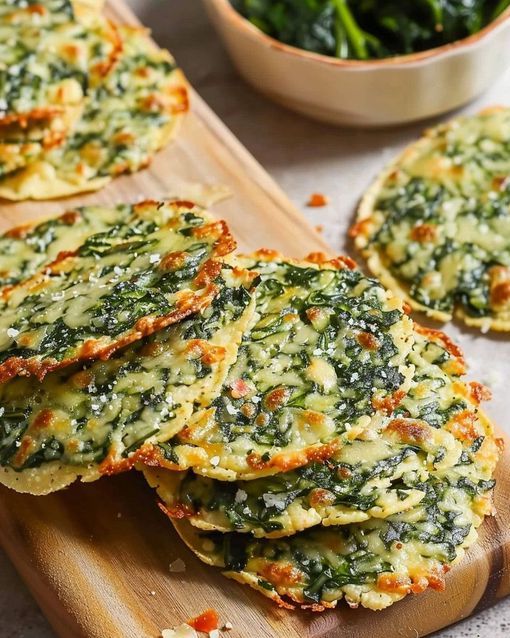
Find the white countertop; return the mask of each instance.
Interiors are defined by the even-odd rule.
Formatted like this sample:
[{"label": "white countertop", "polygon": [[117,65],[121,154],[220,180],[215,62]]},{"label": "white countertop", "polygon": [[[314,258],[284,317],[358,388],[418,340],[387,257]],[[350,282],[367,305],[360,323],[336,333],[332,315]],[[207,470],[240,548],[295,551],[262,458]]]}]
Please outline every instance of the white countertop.
[{"label": "white countertop", "polygon": [[[398,130],[371,131],[336,129],[310,121],[274,105],[255,93],[239,79],[208,22],[199,0],[128,0],[144,23],[152,28],[155,39],[172,51],[194,86],[232,131],[270,173],[313,224],[323,226],[323,235],[335,251],[345,251],[345,232],[351,221],[356,202],[373,177],[402,146],[416,137],[423,128],[423,124]],[[494,399],[488,410],[505,428],[504,379],[510,377],[510,341],[504,337],[490,337],[464,331],[451,325],[447,331],[464,346],[474,377],[492,386]],[[0,549],[0,638],[55,638],[54,634],[5,556]],[[505,638],[510,635],[510,597],[497,606],[438,634],[434,638]],[[473,112],[485,105],[510,102],[510,70],[491,91],[465,110]],[[317,209],[306,209],[305,204],[311,192],[322,192],[330,198],[330,206]],[[491,373],[486,372],[484,363],[491,359]],[[510,420],[505,429],[510,433]],[[490,354],[497,351],[495,360]]]}]

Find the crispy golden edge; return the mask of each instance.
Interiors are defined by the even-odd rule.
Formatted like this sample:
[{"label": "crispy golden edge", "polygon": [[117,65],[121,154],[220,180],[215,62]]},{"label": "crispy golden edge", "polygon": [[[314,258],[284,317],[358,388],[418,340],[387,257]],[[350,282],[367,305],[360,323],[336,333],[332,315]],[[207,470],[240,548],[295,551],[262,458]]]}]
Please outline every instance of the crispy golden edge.
[{"label": "crispy golden edge", "polygon": [[497,332],[510,332],[510,320],[499,319],[488,317],[478,318],[467,315],[462,308],[458,307],[455,312],[456,316],[463,320],[465,324],[471,327],[479,328],[483,331],[487,331],[491,330]]},{"label": "crispy golden edge", "polygon": [[146,444],[129,457],[104,469],[104,463],[89,466],[67,465],[58,461],[47,463],[35,468],[16,470],[9,467],[0,467],[0,484],[12,489],[20,493],[26,493],[37,496],[46,495],[63,489],[79,479],[83,482],[93,482],[104,476],[109,476],[131,470],[140,457],[144,454],[147,447]]},{"label": "crispy golden edge", "polygon": [[[25,236],[38,226],[50,221],[64,218],[72,215],[79,214],[76,207],[73,207],[57,215],[44,215],[20,224],[10,227],[2,233],[1,232],[0,237],[10,237],[23,240]],[[69,227],[73,227],[71,223]]]},{"label": "crispy golden edge", "polygon": [[2,127],[9,126],[14,124],[18,125],[21,129],[25,129],[37,122],[46,121],[50,121],[54,118],[64,113],[65,108],[61,106],[48,106],[44,107],[35,107],[30,111],[22,113],[11,113],[0,118],[0,132]]},{"label": "crispy golden edge", "polygon": [[[200,548],[199,541],[200,530],[192,527],[187,521],[170,519],[173,526],[178,535],[191,552],[197,556],[202,562],[209,566],[222,569],[222,565],[220,561],[215,561],[211,555]],[[261,594],[270,599],[280,606],[291,610],[296,607],[286,602],[278,595],[276,591],[270,591],[265,589],[258,584],[258,579],[254,577],[250,578],[248,583],[243,573],[231,572],[224,571],[223,574],[227,577],[237,581],[242,584],[248,584],[254,589],[260,592]]]},{"label": "crispy golden edge", "polygon": [[310,253],[302,259],[290,258],[275,250],[266,248],[261,248],[251,253],[238,255],[241,261],[245,259],[258,261],[288,263],[294,265],[306,267],[316,267],[319,269],[328,269],[339,270],[348,269],[352,270],[358,267],[357,263],[349,257],[342,255],[331,257],[322,252],[314,252]]},{"label": "crispy golden edge", "polygon": [[99,479],[97,468],[93,468],[66,466],[57,461],[55,461],[38,468],[16,471],[11,468],[5,467],[0,467],[0,484],[12,489],[20,493],[27,493],[32,495],[41,496],[63,489],[72,484],[79,476],[83,482]]}]

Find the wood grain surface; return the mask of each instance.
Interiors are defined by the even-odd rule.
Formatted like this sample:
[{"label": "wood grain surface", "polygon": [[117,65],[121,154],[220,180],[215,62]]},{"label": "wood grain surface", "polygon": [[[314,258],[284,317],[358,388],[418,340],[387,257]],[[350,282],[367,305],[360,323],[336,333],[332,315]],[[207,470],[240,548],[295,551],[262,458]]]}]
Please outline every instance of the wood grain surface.
[{"label": "wood grain surface", "polygon": [[[156,508],[154,494],[135,472],[89,485],[75,485],[63,492],[45,497],[29,497],[0,488],[0,541],[60,637],[65,638],[157,638],[163,629],[180,623],[213,605],[219,612],[222,620],[234,624],[229,636],[257,638],[415,638],[429,634],[496,602],[510,592],[510,454],[508,450],[498,468],[496,497],[497,515],[484,523],[479,540],[462,563],[448,574],[446,593],[431,592],[408,599],[383,612],[351,610],[341,603],[338,609],[321,614],[282,611],[256,593],[222,577],[218,571],[204,566],[180,543],[165,516]],[[227,219],[243,250],[268,246],[299,258],[314,250],[329,250],[325,243],[294,208],[272,180],[196,95],[192,95],[192,109],[176,142],[157,156],[150,169],[132,176],[120,178],[99,193],[57,202],[0,205],[0,227],[4,228],[27,219],[55,213],[79,203],[134,201],[145,197],[158,198],[177,193],[188,183],[226,184],[234,196],[214,208],[217,214]],[[133,16],[119,0],[113,0],[108,11],[119,22],[134,22]],[[185,573],[170,573],[169,564],[179,556],[187,564]]]}]

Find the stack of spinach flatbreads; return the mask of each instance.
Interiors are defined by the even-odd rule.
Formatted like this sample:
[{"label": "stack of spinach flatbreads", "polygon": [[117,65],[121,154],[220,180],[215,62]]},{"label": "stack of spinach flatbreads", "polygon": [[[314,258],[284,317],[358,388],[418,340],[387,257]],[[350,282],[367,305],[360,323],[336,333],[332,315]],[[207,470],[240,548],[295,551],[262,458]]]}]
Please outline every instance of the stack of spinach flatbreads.
[{"label": "stack of spinach flatbreads", "polygon": [[8,231],[0,240],[1,313],[0,321],[0,482],[19,491],[42,495],[63,488],[79,477],[86,482],[134,468],[142,470],[181,536],[203,561],[222,568],[228,576],[252,586],[281,604],[326,609],[344,597],[350,605],[381,609],[411,593],[444,588],[444,575],[476,539],[476,529],[492,510],[493,473],[501,450],[490,423],[478,407],[487,392],[481,385],[460,380],[466,369],[460,352],[443,333],[418,326],[406,314],[403,303],[345,258],[329,259],[317,253],[297,262],[266,249],[250,256],[239,256],[226,224],[191,202],[176,200],[105,208],[91,207],[72,210],[60,217]]}]

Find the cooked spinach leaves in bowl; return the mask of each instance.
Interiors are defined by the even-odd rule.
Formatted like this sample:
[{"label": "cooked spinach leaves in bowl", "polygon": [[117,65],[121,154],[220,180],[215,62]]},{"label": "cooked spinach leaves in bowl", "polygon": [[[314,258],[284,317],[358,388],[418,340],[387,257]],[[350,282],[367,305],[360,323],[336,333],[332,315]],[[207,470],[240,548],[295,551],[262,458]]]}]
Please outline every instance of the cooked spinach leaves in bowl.
[{"label": "cooked spinach leaves in bowl", "polygon": [[510,0],[415,0],[411,2],[399,0],[231,0],[235,9],[259,29],[282,42],[306,50],[343,59],[369,60],[408,54],[438,47],[464,38],[476,33],[503,13],[510,5]]}]

